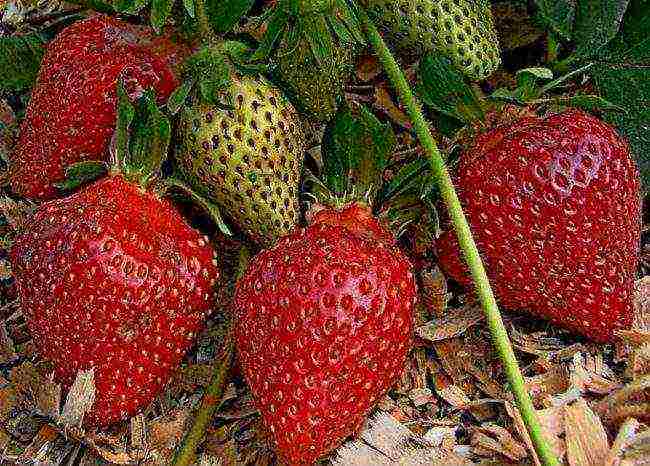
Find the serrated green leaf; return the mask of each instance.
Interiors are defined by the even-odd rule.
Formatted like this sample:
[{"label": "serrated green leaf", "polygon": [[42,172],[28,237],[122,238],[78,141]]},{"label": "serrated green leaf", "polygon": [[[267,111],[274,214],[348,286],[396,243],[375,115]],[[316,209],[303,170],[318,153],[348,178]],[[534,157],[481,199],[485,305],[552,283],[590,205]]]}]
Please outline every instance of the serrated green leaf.
[{"label": "serrated green leaf", "polygon": [[96,180],[108,173],[108,169],[107,164],[103,161],[82,161],[68,166],[65,170],[65,179],[63,182],[55,184],[56,187],[62,190],[70,191]]},{"label": "serrated green leaf", "polygon": [[139,100],[135,110],[135,114],[131,126],[128,148],[128,158],[125,164],[125,175],[139,179],[142,185],[146,185],[150,177],[158,173],[163,162],[167,157],[171,134],[171,125],[168,118],[160,110],[157,105],[155,96],[152,91],[147,91]]},{"label": "serrated green leaf", "polygon": [[419,70],[419,81],[417,89],[424,103],[443,114],[466,123],[477,120],[482,120],[484,116],[479,100],[471,86],[467,83],[461,72],[455,68],[447,58],[437,54],[429,54],[421,62]]},{"label": "serrated green leaf", "polygon": [[625,13],[628,6],[629,0],[580,0],[577,5],[575,26],[573,36],[573,40],[576,44],[576,53],[581,56],[594,56],[604,46],[615,37],[619,29]]},{"label": "serrated green leaf", "polygon": [[520,100],[525,102],[537,98],[540,94],[540,89],[537,84],[539,80],[549,80],[553,78],[553,74],[552,71],[546,68],[527,68],[518,71],[516,74],[517,82],[517,88],[515,94]]},{"label": "serrated green leaf", "polygon": [[534,0],[539,9],[540,14],[546,23],[561,37],[566,40],[571,40],[576,12],[576,0]]},{"label": "serrated green leaf", "polygon": [[650,42],[648,32],[650,25],[650,2],[646,0],[632,0],[619,33],[605,49],[601,50],[599,58],[589,70],[600,96],[615,105],[625,108],[627,112],[613,111],[605,111],[604,116],[606,120],[614,124],[628,139],[640,169],[645,192],[650,192],[650,123]]},{"label": "serrated green leaf", "polygon": [[152,0],[151,7],[150,21],[152,26],[157,33],[161,32],[163,27],[166,23],[171,13],[174,2],[174,0]]},{"label": "serrated green leaf", "polygon": [[362,106],[357,113],[344,106],[337,114],[327,127],[323,141],[322,149],[323,157],[323,182],[331,191],[339,195],[350,194],[354,192],[357,196],[365,196],[368,201],[372,200],[380,187],[382,176],[390,156],[398,143],[390,124],[382,124],[371,112]]},{"label": "serrated green leaf", "polygon": [[174,91],[170,96],[167,102],[167,107],[168,111],[171,115],[175,115],[179,110],[185,102],[194,84],[194,81],[186,81],[177,88]]},{"label": "serrated green leaf", "polygon": [[230,31],[240,20],[244,15],[250,11],[254,3],[254,0],[206,0],[206,11],[211,24],[218,33],[223,34]]},{"label": "serrated green leaf", "polygon": [[0,92],[13,92],[22,91],[30,88],[36,80],[42,58],[45,52],[45,42],[39,34],[32,34],[18,37],[4,37],[0,38]]}]

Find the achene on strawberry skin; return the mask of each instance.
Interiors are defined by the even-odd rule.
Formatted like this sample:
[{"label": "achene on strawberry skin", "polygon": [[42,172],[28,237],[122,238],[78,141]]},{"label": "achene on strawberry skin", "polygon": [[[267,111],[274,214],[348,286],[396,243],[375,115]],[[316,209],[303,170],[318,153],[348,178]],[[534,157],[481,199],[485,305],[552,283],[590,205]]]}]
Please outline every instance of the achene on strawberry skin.
[{"label": "achene on strawberry skin", "polygon": [[[529,312],[599,342],[611,341],[616,331],[630,326],[633,314],[631,295],[639,250],[641,211],[639,174],[628,145],[610,126],[580,110],[569,110],[546,118],[531,117],[498,127],[478,137],[471,148],[462,156],[457,175],[458,190],[497,297],[505,307]],[[471,280],[461,259],[455,234],[450,230],[435,242],[443,269],[452,277],[466,286],[471,286]]]},{"label": "achene on strawberry skin", "polygon": [[158,395],[202,327],[206,315],[214,306],[214,287],[219,276],[211,247],[201,235],[190,227],[168,201],[161,199],[119,176],[110,176],[67,198],[44,203],[35,214],[27,232],[18,237],[10,253],[22,308],[30,331],[42,357],[54,363],[56,379],[69,388],[79,371],[93,369],[96,392],[94,405],[84,419],[86,425],[104,426],[133,415],[144,408]]}]

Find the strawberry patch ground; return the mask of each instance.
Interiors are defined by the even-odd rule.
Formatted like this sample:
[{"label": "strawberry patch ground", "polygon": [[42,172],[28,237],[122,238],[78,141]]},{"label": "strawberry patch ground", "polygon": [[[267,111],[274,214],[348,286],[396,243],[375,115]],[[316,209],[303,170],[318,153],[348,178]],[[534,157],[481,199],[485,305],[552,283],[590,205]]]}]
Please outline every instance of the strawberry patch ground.
[{"label": "strawberry patch ground", "polygon": [[[279,0],[96,1],[0,0],[0,465],[289,465],[380,466],[543,465],[508,376],[456,242],[441,190],[429,166],[430,152],[380,53],[355,32],[354,20],[327,9],[339,2]],[[644,0],[360,1],[395,55],[409,86],[421,102],[427,125],[451,172],[500,303],[502,319],[547,447],[560,464],[575,466],[650,466],[650,219],[648,161],[650,150],[650,1]],[[88,309],[97,292],[82,279],[84,302],[77,304],[72,286],[57,296],[38,287],[47,277],[24,280],[25,269],[63,250],[82,257],[85,250],[45,241],[50,231],[81,232],[90,224],[103,248],[107,243],[94,222],[68,219],[102,207],[117,219],[122,211],[130,213],[133,225],[160,223],[161,236],[143,235],[136,243],[162,245],[154,263],[142,251],[129,253],[141,261],[182,275],[180,288],[158,289],[157,301],[167,312],[148,311],[141,327],[165,321],[174,340],[145,331],[145,363],[152,401],[140,402],[131,394],[133,362],[125,360],[121,371],[88,369],[109,345],[108,328],[90,354],[77,354],[60,322],[62,309]],[[560,191],[578,193],[572,203],[543,209],[521,229],[536,205],[525,195],[534,163],[589,152],[595,181],[571,175],[558,181]],[[129,184],[137,180],[149,207],[165,193],[155,179],[171,179],[165,218],[139,216],[137,199],[120,210],[119,201],[134,185],[125,185],[104,204],[92,205],[95,177],[114,177],[115,159]],[[329,302],[354,303],[354,319],[370,319],[370,332],[331,334],[329,316],[299,320],[310,332],[299,333],[292,318]],[[281,389],[320,379],[327,401],[352,396],[323,421],[306,400],[284,403]],[[172,242],[182,235],[201,258],[196,286]],[[48,197],[69,207],[64,220],[48,220],[36,180],[44,180]],[[119,45],[83,43],[84,24],[104,38],[106,26]],[[74,80],[101,88],[92,99],[67,97]],[[358,346],[365,356],[342,365],[317,363]],[[111,311],[141,309],[135,298],[107,296]],[[333,278],[330,286],[311,281],[311,257]],[[72,58],[48,58],[48,46],[58,36],[60,50],[79,47]],[[154,94],[163,66],[177,90]],[[131,89],[121,73],[131,54],[137,58]],[[138,331],[125,324],[114,336],[129,342]],[[519,218],[508,209],[517,205],[517,191],[528,212]],[[375,289],[393,299],[374,307]],[[535,184],[542,205],[554,194]],[[301,335],[294,344],[277,321]],[[335,384],[327,371],[353,374]],[[182,456],[194,440],[196,450],[185,464]],[[41,156],[37,170],[29,166],[34,150]],[[277,367],[285,357],[293,364],[279,375]],[[264,311],[290,307],[276,319]],[[73,80],[75,61],[88,64]],[[80,367],[60,369],[68,357]],[[121,21],[92,18],[98,11]],[[217,37],[222,49],[203,47]],[[106,405],[97,419],[97,399]],[[42,62],[50,66],[38,80]],[[120,64],[108,58],[118,50]]]}]

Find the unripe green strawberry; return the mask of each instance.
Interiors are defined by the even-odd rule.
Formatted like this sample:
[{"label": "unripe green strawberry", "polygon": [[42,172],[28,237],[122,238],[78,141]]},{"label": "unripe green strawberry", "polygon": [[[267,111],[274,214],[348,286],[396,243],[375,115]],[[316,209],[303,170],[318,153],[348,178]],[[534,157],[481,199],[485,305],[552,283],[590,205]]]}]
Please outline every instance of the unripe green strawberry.
[{"label": "unripe green strawberry", "polygon": [[484,79],[497,69],[500,63],[499,44],[489,2],[484,0],[365,0],[370,15],[386,39],[400,54],[417,59],[432,51],[437,50],[445,54],[457,68],[463,71],[469,78],[479,80]]},{"label": "unripe green strawberry", "polygon": [[333,49],[332,54],[319,64],[316,60],[309,46],[303,39],[294,47],[288,47],[285,42],[278,48],[275,58],[277,76],[286,87],[296,103],[305,114],[318,121],[327,121],[334,115],[337,109],[337,100],[343,95],[345,82],[350,78],[353,67],[354,51],[347,47],[337,47]]},{"label": "unripe green strawberry", "polygon": [[296,224],[299,216],[298,194],[304,149],[304,140],[301,123],[293,107],[276,87],[262,77],[239,76],[235,74],[223,92],[223,100],[233,106],[227,109],[198,101],[182,110],[180,121],[180,136],[181,144],[177,159],[180,170],[193,187],[211,198],[255,241],[264,245],[272,244],[276,238],[290,232]]}]

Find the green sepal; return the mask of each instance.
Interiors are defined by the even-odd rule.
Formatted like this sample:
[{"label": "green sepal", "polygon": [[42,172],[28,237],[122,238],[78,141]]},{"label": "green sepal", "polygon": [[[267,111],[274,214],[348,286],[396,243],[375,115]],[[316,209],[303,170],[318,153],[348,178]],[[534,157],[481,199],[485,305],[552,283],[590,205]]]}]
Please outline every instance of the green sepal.
[{"label": "green sepal", "polygon": [[467,123],[484,119],[484,114],[479,97],[474,90],[466,81],[464,76],[451,62],[448,58],[438,54],[429,54],[420,62],[419,73],[419,81],[417,89],[424,103],[442,114]]},{"label": "green sepal", "polygon": [[160,185],[164,190],[166,194],[173,195],[173,189],[180,191],[204,209],[208,214],[222,233],[228,236],[232,236],[232,231],[223,219],[219,206],[205,197],[200,195],[191,187],[181,179],[175,176],[171,176],[163,180]]},{"label": "green sepal", "polygon": [[130,129],[130,135],[128,148],[129,156],[125,165],[125,175],[129,178],[139,180],[140,184],[144,186],[148,185],[153,176],[159,175],[162,164],[167,157],[171,135],[171,123],[165,114],[161,112],[156,103],[155,94],[151,91],[146,91],[138,101],[135,110],[135,116]]},{"label": "green sepal", "polygon": [[564,97],[554,97],[533,102],[536,104],[548,104],[559,107],[570,107],[579,108],[588,111],[599,111],[618,112],[627,114],[629,110],[624,107],[617,105],[598,95],[578,94],[577,95]]},{"label": "green sepal", "polygon": [[251,58],[251,61],[265,60],[271,53],[279,42],[283,31],[287,25],[287,23],[289,16],[286,10],[281,8],[276,7],[268,23],[266,32],[262,39],[259,46]]},{"label": "green sepal", "polygon": [[[401,167],[393,177],[388,182],[383,185],[381,190],[378,195],[378,203],[383,204],[396,197],[403,195],[408,192],[426,186],[435,186],[435,183],[425,183],[424,181],[431,176],[429,162],[424,158],[418,158]],[[433,194],[430,192],[421,192],[420,195],[423,196]]]},{"label": "green sepal", "polygon": [[358,199],[372,205],[376,195],[382,184],[382,177],[389,159],[397,144],[396,137],[390,125],[381,123],[369,110],[361,106],[353,112],[349,107],[343,106],[327,127],[323,138],[322,149],[323,159],[322,182],[335,196]]},{"label": "green sepal", "polygon": [[174,0],[152,0],[151,5],[150,22],[154,30],[158,33],[160,33],[167,20],[172,12],[172,8],[174,4]]},{"label": "green sepal", "polygon": [[186,74],[195,80],[197,88],[203,102],[214,105],[220,104],[219,99],[221,91],[230,86],[232,69],[229,62],[222,52],[222,49],[213,46],[209,46],[201,49],[189,58],[186,63]]},{"label": "green sepal", "polygon": [[119,12],[127,14],[134,15],[140,12],[149,2],[149,0],[113,0],[112,5],[115,10]]},{"label": "green sepal", "polygon": [[113,171],[121,172],[126,177],[144,186],[149,185],[154,177],[160,174],[162,163],[166,160],[171,136],[171,125],[169,119],[158,107],[153,91],[149,90],[144,92],[134,105],[125,90],[122,81],[118,85],[118,112],[116,128],[115,145],[112,158]]},{"label": "green sepal", "polygon": [[135,109],[129,97],[124,88],[122,81],[119,81],[117,88],[118,103],[117,110],[117,119],[114,150],[111,163],[117,171],[122,171],[126,161],[128,153],[129,133],[129,128],[135,115]]},{"label": "green sepal", "polygon": [[45,41],[41,34],[35,33],[29,35],[14,37],[4,37],[0,38],[0,92],[16,92],[29,89],[35,81],[39,70],[41,61],[45,51]]},{"label": "green sepal", "polygon": [[110,169],[105,161],[90,160],[76,163],[68,166],[65,170],[65,180],[59,183],[55,183],[55,186],[59,189],[66,191],[71,191],[98,179],[106,175]]},{"label": "green sepal", "polygon": [[166,102],[167,109],[170,115],[174,115],[178,113],[178,112],[185,102],[191,91],[195,83],[194,80],[187,80],[174,90],[168,99],[167,104]]},{"label": "green sepal", "polygon": [[329,2],[313,2],[298,0],[278,0],[268,21],[267,28],[258,48],[251,58],[254,61],[264,60],[269,56],[282,44],[285,50],[290,50],[303,40],[307,43],[317,63],[328,63],[331,59],[334,47],[353,47],[365,44],[365,37],[361,31],[359,22],[347,3],[343,0],[333,0]]}]

